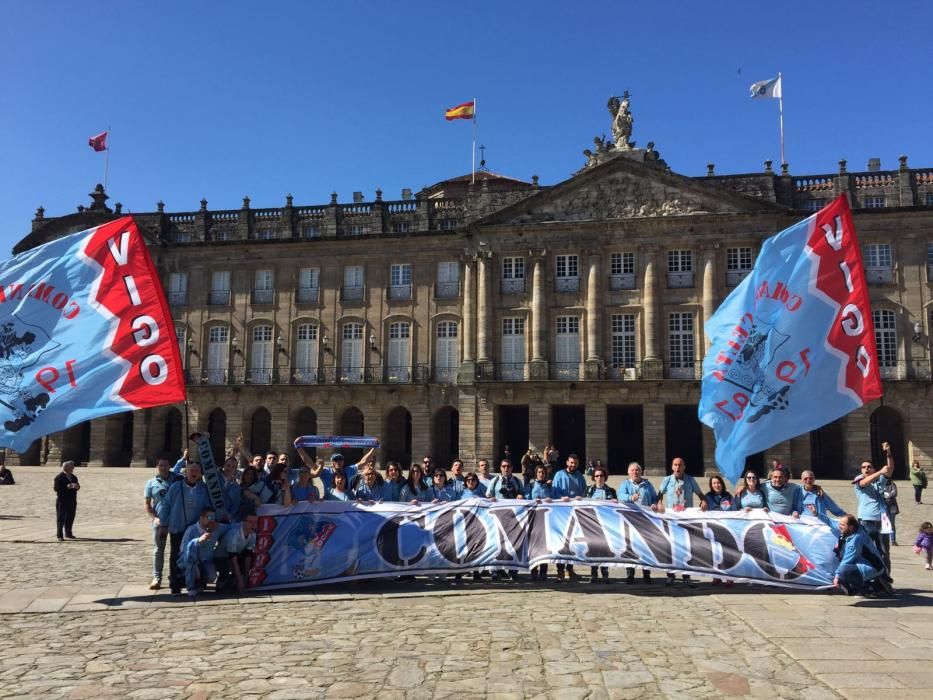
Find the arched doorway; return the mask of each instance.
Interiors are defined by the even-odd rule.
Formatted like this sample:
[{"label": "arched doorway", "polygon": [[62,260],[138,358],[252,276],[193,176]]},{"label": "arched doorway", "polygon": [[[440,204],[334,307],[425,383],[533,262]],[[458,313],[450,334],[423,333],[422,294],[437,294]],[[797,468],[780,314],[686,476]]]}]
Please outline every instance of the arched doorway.
[{"label": "arched doorway", "polygon": [[[412,417],[408,410],[401,406],[397,406],[387,415],[385,430],[382,441],[384,457],[386,461],[396,461],[405,467],[411,463],[412,455]],[[437,464],[446,464],[446,462],[438,461]]]},{"label": "arched doorway", "polygon": [[177,460],[181,453],[184,442],[182,435],[182,416],[180,412],[177,408],[171,408],[166,415],[164,425],[162,451],[171,460]]},{"label": "arched doorway", "polygon": [[459,443],[459,412],[451,406],[444,406],[438,410],[434,417],[433,424],[431,447],[431,452],[436,464],[448,466],[454,457],[460,456]]},{"label": "arched doorway", "polygon": [[19,453],[19,464],[22,466],[37,466],[41,464],[40,459],[41,459],[42,439],[40,438],[34,441],[25,452]]},{"label": "arched doorway", "polygon": [[903,420],[899,412],[887,406],[881,406],[871,414],[870,421],[871,455],[872,463],[879,467],[885,465],[885,458],[881,447],[883,442],[888,441],[892,448],[895,467],[894,479],[907,479],[907,471],[906,467],[907,459],[903,425]]},{"label": "arched doorway", "polygon": [[226,416],[224,411],[220,408],[216,408],[208,415],[208,421],[207,430],[210,436],[210,441],[215,463],[219,466],[225,458],[226,450]]},{"label": "arched doorway", "polygon": [[[307,406],[298,411],[295,420],[295,436],[313,435],[317,434],[317,417],[315,411]],[[317,448],[306,448],[306,452],[313,458],[317,458]]]},{"label": "arched doorway", "polygon": [[810,432],[811,467],[818,480],[845,478],[845,451],[844,428],[843,420],[837,420],[818,429]]},{"label": "arched doorway", "polygon": [[250,449],[254,455],[267,453],[271,447],[271,415],[267,409],[260,407],[254,411],[251,419],[250,442]]},{"label": "arched doorway", "polygon": [[[350,407],[343,412],[339,424],[339,434],[349,436],[364,436],[364,417],[362,412],[356,407]],[[364,452],[362,449],[355,448],[343,450],[346,465],[354,464],[360,460]]]}]

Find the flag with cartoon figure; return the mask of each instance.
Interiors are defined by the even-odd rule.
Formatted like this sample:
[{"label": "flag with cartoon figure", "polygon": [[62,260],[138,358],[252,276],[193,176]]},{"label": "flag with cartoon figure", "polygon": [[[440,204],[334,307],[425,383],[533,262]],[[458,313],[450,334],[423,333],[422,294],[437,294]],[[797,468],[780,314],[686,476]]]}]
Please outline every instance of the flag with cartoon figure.
[{"label": "flag with cartoon figure", "polygon": [[716,438],[716,462],[725,476],[735,484],[748,456],[840,418],[882,394],[868,291],[858,243],[846,197],[840,196],[831,205],[765,241],[752,271],[705,324],[706,336],[712,342],[703,363],[699,419],[714,430]]},{"label": "flag with cartoon figure", "polygon": [[22,452],[37,438],[98,416],[182,401],[185,397],[183,370],[174,330],[162,287],[144,241],[132,217],[124,217],[97,227],[50,241],[0,264],[0,445]]}]

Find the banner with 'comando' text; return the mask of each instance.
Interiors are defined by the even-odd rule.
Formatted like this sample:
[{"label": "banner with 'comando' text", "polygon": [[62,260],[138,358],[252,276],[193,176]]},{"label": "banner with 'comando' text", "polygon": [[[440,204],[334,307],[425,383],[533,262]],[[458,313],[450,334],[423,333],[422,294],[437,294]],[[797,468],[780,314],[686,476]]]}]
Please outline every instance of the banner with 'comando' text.
[{"label": "banner with 'comando' text", "polygon": [[638,565],[662,571],[705,575],[791,587],[814,588],[831,587],[837,561],[833,550],[837,540],[827,525],[811,517],[797,519],[758,511],[729,513],[680,512],[659,514],[630,503],[583,501],[546,503],[473,499],[448,503],[414,505],[395,503],[366,504],[333,502],[303,503],[291,507],[265,506],[260,509],[255,563],[249,580],[252,587],[277,588],[406,575],[459,573],[489,567],[525,569],[547,562],[605,566]]}]

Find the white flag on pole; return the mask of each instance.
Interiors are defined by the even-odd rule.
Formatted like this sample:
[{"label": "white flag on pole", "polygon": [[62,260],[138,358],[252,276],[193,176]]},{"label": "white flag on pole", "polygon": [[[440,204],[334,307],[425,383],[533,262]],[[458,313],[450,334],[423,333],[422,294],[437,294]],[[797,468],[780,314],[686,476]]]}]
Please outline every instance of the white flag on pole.
[{"label": "white flag on pole", "polygon": [[751,99],[766,98],[782,99],[782,80],[780,74],[778,77],[771,79],[753,83],[750,87],[750,95]]}]

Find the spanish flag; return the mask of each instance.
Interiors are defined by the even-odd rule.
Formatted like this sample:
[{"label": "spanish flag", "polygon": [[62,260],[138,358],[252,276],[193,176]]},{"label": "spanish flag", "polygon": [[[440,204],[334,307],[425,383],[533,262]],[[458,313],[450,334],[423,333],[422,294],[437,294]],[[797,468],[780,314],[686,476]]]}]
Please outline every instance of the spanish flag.
[{"label": "spanish flag", "polygon": [[449,121],[456,119],[473,119],[475,115],[475,101],[470,101],[449,109],[445,110],[445,119]]}]

